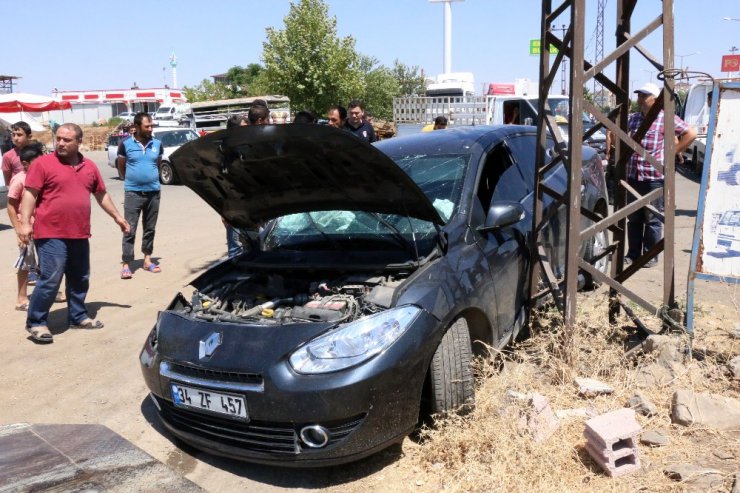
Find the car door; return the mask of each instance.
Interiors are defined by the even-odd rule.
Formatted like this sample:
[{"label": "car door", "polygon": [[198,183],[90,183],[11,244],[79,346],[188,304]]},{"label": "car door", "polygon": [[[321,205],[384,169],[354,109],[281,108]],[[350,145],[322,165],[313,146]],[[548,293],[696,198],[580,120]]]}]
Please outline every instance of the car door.
[{"label": "car door", "polygon": [[[522,229],[529,219],[525,218],[516,225],[485,233],[479,233],[478,244],[487,260],[489,266],[495,297],[497,326],[495,332],[499,343],[505,343],[523,320],[523,310],[526,300],[523,296],[526,285],[528,259],[524,233]],[[514,164],[510,151],[505,143],[499,143],[488,151],[479,177],[476,189],[477,199],[486,215],[491,205],[503,201],[516,201],[522,203],[526,198],[527,191],[520,171]]]},{"label": "car door", "polygon": [[[566,231],[567,209],[548,194],[543,194],[543,217],[551,216],[541,231],[540,238],[550,261],[555,275],[560,278],[564,276],[566,243]],[[526,134],[512,137],[506,140],[515,164],[522,174],[527,192],[523,204],[529,215],[533,213],[536,160],[536,134]],[[544,182],[550,188],[561,193],[565,193],[567,184],[564,169],[560,164],[546,174]],[[550,160],[553,156],[554,141],[548,138],[547,142],[546,161]]]}]

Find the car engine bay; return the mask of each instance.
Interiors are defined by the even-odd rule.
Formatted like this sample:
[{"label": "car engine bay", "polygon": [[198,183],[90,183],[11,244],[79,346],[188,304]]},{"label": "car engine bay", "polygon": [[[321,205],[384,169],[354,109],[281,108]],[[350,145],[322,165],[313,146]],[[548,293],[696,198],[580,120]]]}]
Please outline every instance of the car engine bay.
[{"label": "car engine bay", "polygon": [[190,301],[179,304],[173,309],[194,318],[209,321],[240,323],[279,324],[309,322],[347,323],[366,315],[382,311],[390,307],[396,290],[409,273],[389,275],[357,274],[341,276],[327,280],[324,276],[317,278],[312,274],[285,276],[278,274],[257,274],[241,275],[226,279],[216,285],[209,285],[202,290],[194,290]]}]

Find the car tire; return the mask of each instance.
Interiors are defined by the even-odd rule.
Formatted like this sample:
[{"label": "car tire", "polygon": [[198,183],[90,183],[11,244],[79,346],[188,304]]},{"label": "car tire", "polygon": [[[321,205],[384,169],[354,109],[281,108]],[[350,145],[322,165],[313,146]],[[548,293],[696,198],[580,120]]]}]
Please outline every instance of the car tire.
[{"label": "car tire", "polygon": [[172,166],[168,161],[162,161],[159,171],[160,183],[164,185],[172,185],[177,183],[176,175]]},{"label": "car tire", "polygon": [[450,327],[442,339],[433,356],[429,372],[431,397],[430,401],[432,414],[442,414],[452,412],[463,414],[471,410],[474,402],[474,379],[471,365],[472,361],[472,347],[467,323],[464,318],[459,318]]},{"label": "car tire", "polygon": [[[588,241],[585,251],[585,261],[601,254],[609,247],[607,230],[602,230],[591,237]],[[609,262],[610,256],[606,255],[597,261],[594,266],[601,274],[609,275]],[[585,280],[584,289],[592,290],[598,288],[600,284],[592,275],[584,271],[583,273]]]}]

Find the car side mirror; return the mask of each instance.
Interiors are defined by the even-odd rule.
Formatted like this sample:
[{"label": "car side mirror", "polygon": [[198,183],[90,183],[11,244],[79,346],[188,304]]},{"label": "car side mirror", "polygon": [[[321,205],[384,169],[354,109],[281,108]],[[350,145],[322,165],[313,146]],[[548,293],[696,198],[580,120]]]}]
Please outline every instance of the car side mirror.
[{"label": "car side mirror", "polygon": [[484,225],[478,228],[478,231],[483,233],[491,231],[515,224],[520,221],[525,217],[525,209],[519,202],[513,202],[503,201],[492,204],[489,209]]},{"label": "car side mirror", "polygon": [[533,118],[529,117],[524,119],[524,125],[533,125],[534,121],[533,122]]}]

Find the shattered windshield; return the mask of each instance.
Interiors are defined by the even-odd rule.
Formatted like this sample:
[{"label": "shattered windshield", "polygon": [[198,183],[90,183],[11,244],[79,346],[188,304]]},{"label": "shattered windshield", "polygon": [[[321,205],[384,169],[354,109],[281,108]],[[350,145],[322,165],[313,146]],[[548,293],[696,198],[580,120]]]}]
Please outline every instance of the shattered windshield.
[{"label": "shattered windshield", "polygon": [[[332,210],[292,214],[278,218],[269,227],[262,246],[266,250],[282,248],[301,249],[340,249],[356,247],[371,250],[399,250],[409,252],[410,258],[427,255],[435,245],[437,232],[435,225],[431,222],[400,215],[348,210]],[[458,209],[465,171],[470,154],[458,155],[421,155],[405,156],[395,159],[396,163],[410,176],[431,202],[443,220],[447,222]]]}]

